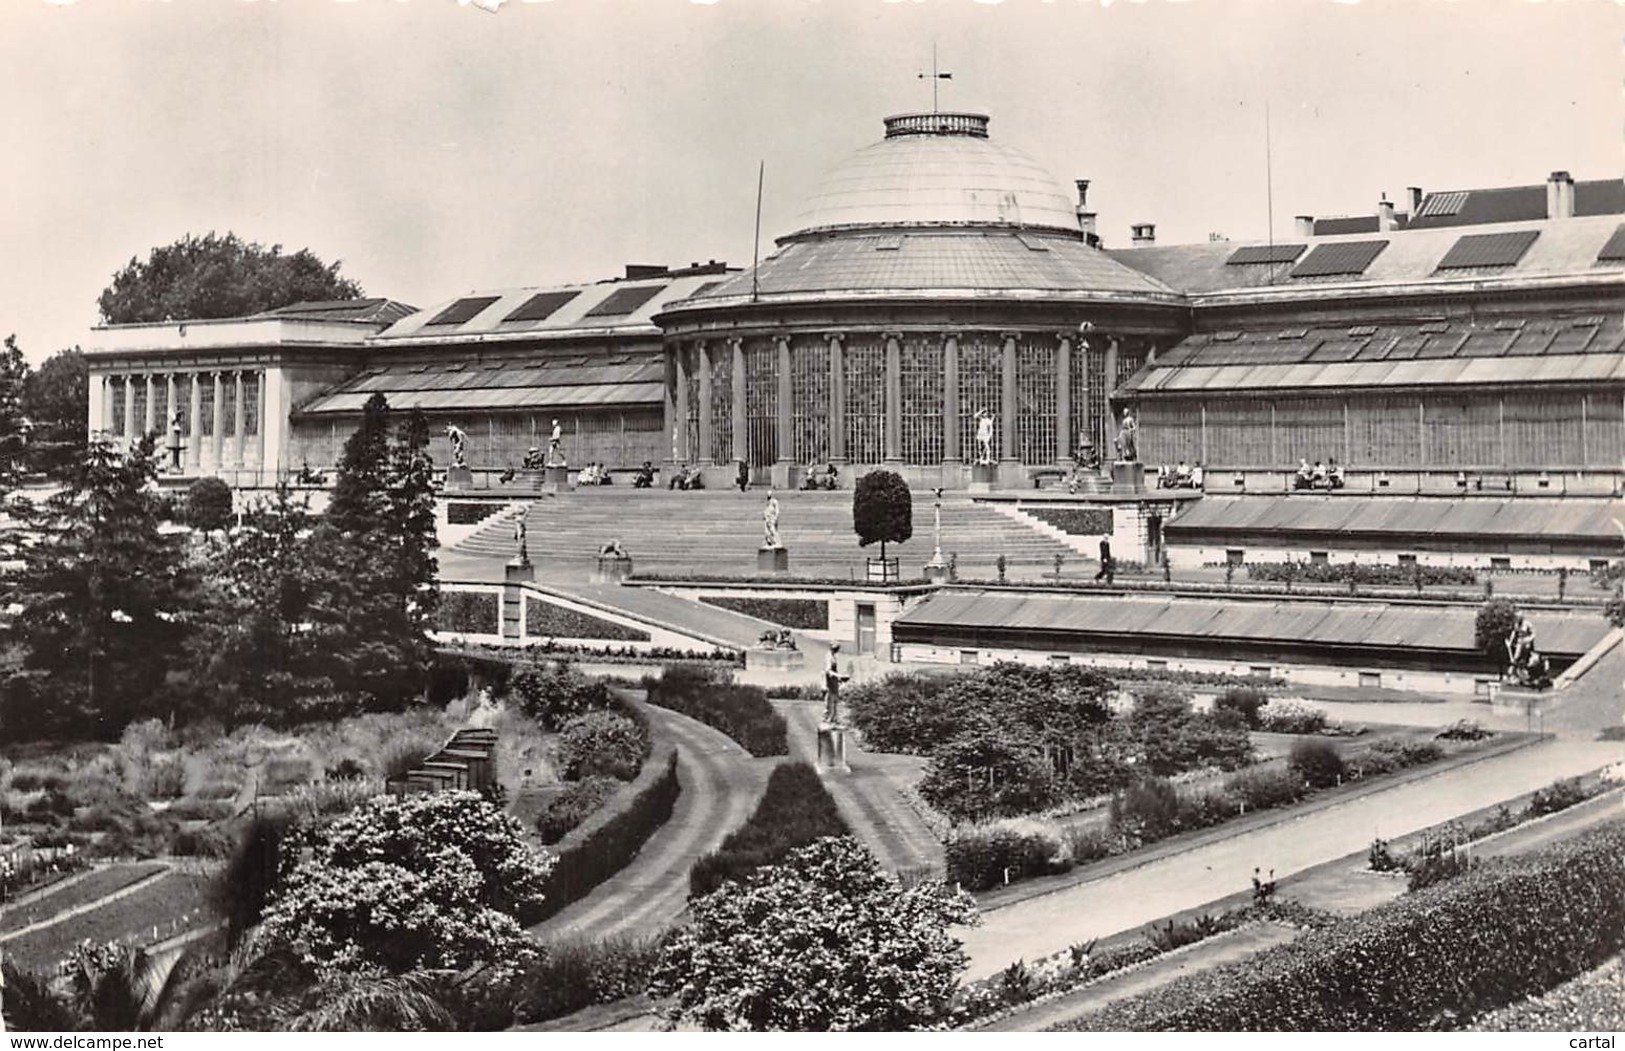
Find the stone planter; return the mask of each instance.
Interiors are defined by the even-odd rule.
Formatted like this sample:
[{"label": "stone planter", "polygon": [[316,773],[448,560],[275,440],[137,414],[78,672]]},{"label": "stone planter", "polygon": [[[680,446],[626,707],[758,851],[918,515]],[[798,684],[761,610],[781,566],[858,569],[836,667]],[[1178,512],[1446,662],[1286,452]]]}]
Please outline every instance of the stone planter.
[{"label": "stone planter", "polygon": [[618,583],[630,577],[633,570],[633,560],[629,557],[599,556],[591,579],[592,583]]},{"label": "stone planter", "polygon": [[748,649],[746,655],[746,670],[789,671],[798,671],[806,666],[806,656],[802,651],[774,648]]},{"label": "stone planter", "polygon": [[895,558],[871,558],[866,560],[866,580],[871,583],[883,583],[896,582],[900,580],[899,560]]},{"label": "stone planter", "polygon": [[448,469],[446,477],[446,487],[450,489],[465,489],[472,488],[473,482],[471,470],[467,467],[454,467]]}]

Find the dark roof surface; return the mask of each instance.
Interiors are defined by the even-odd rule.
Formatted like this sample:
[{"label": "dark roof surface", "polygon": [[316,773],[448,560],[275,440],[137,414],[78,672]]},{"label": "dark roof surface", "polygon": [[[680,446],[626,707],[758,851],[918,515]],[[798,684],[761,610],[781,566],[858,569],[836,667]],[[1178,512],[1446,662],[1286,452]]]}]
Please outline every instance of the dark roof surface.
[{"label": "dark roof surface", "polygon": [[[1467,226],[1518,221],[1539,220],[1547,218],[1547,184],[1435,192],[1427,195],[1410,225],[1412,229]],[[1616,179],[1577,181],[1575,185],[1575,216],[1625,215],[1625,181]]]},{"label": "dark roof surface", "polygon": [[1168,539],[1191,543],[1195,536],[1228,533],[1334,533],[1350,536],[1426,535],[1440,538],[1489,537],[1501,540],[1555,538],[1595,540],[1604,545],[1617,546],[1620,534],[1613,519],[1625,516],[1625,503],[1605,499],[1504,497],[1370,497],[1295,494],[1289,497],[1208,495],[1166,525]]},{"label": "dark roof surface", "polygon": [[300,410],[301,415],[357,412],[374,392],[385,392],[392,408],[446,411],[580,407],[613,404],[659,404],[664,393],[663,362],[653,355],[616,355],[607,359],[583,354],[536,360],[411,362],[398,362],[370,369],[326,392]]},{"label": "dark roof surface", "polygon": [[[532,337],[593,335],[619,333],[653,337],[659,333],[651,318],[668,304],[718,280],[716,273],[706,273],[548,288],[528,287],[484,292],[449,300],[401,319],[374,338],[383,344],[412,340],[423,342],[455,338],[518,340]],[[433,324],[433,320],[463,301],[488,301],[486,305],[462,322]]]},{"label": "dark roof surface", "polygon": [[389,324],[415,312],[417,307],[383,298],[366,298],[349,300],[303,301],[265,312],[263,316],[288,318]]}]

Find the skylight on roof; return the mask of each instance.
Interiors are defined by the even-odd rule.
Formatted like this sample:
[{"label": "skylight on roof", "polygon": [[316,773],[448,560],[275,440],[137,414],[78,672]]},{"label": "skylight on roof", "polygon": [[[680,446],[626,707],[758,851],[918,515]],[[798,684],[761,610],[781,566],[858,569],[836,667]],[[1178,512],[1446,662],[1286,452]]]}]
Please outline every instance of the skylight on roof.
[{"label": "skylight on roof", "polygon": [[1043,242],[1040,238],[1024,233],[1017,233],[1016,236],[1019,241],[1031,251],[1040,252],[1047,252],[1050,250],[1048,245]]},{"label": "skylight on roof", "polygon": [[428,326],[461,324],[470,320],[499,298],[494,296],[460,298],[427,322]]},{"label": "skylight on roof", "polygon": [[1339,242],[1319,245],[1288,275],[1295,278],[1340,275],[1358,275],[1363,273],[1370,264],[1388,245],[1388,240],[1365,240],[1361,241]]},{"label": "skylight on roof", "polygon": [[530,297],[517,309],[504,318],[503,322],[532,321],[539,321],[547,319],[561,307],[580,295],[578,290],[565,290],[538,293]]},{"label": "skylight on roof", "polygon": [[1226,260],[1226,265],[1277,264],[1292,263],[1303,253],[1308,245],[1301,243],[1269,245],[1250,245],[1237,248]]},{"label": "skylight on roof", "polygon": [[584,316],[589,317],[604,317],[628,315],[643,305],[668,286],[664,284],[618,288],[597,305],[588,310]]},{"label": "skylight on roof", "polygon": [[1427,197],[1419,211],[1418,217],[1439,216],[1453,216],[1458,214],[1467,200],[1468,191],[1454,191],[1431,194]]},{"label": "skylight on roof", "polygon": [[1597,258],[1597,262],[1620,262],[1625,261],[1625,224],[1620,224],[1615,230],[1599,252]]},{"label": "skylight on roof", "polygon": [[1515,265],[1539,236],[1538,229],[1489,234],[1465,235],[1459,238],[1438,264],[1438,269],[1448,269],[1507,266]]}]

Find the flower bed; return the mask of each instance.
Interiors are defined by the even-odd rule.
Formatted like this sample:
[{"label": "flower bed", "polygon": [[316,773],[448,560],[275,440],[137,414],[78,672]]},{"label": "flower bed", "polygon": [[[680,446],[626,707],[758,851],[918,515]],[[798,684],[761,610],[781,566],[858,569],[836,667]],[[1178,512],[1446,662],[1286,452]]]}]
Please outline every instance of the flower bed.
[{"label": "flower bed", "polygon": [[7,960],[26,970],[48,974],[82,941],[89,940],[96,943],[119,942],[143,947],[215,919],[209,903],[209,877],[198,873],[172,871],[131,894],[101,908],[95,909],[5,943]]},{"label": "flower bed", "polygon": [[651,637],[649,632],[527,596],[525,631],[527,637],[649,642]]},{"label": "flower bed", "polygon": [[1625,946],[1625,897],[1619,893],[1619,871],[1625,863],[1625,823],[1617,822],[1532,854],[1494,860],[1471,873],[1337,923],[1249,959],[1176,980],[1150,993],[1128,998],[1058,1029],[1124,1031],[1374,1031],[1455,1029],[1479,1014],[1549,989],[1597,965]]},{"label": "flower bed", "polygon": [[0,933],[14,931],[52,917],[72,908],[86,904],[130,886],[167,867],[155,861],[130,864],[116,864],[91,871],[76,882],[22,905],[7,904],[0,912]]},{"label": "flower bed", "polygon": [[707,595],[700,598],[701,603],[730,610],[795,629],[804,630],[827,630],[829,625],[829,602],[824,600],[756,597],[725,595]]},{"label": "flower bed", "polygon": [[729,835],[718,850],[699,858],[690,872],[690,894],[695,898],[709,893],[725,882],[742,880],[751,872],[763,866],[779,863],[792,851],[822,837],[852,834],[814,768],[804,762],[785,763],[773,769],[759,804],[746,823]]},{"label": "flower bed", "polygon": [[1422,586],[1443,585],[1471,586],[1477,582],[1477,573],[1470,567],[1454,566],[1378,564],[1368,563],[1259,562],[1247,564],[1248,579],[1275,582],[1330,583],[1350,583],[1392,587],[1414,585],[1419,579]]}]

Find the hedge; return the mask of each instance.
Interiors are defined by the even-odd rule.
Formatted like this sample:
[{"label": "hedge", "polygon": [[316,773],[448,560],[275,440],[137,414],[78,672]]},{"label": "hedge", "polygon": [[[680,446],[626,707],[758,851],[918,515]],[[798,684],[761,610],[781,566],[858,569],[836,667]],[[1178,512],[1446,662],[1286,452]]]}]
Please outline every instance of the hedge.
[{"label": "hedge", "polygon": [[648,632],[527,596],[526,601],[526,637],[599,639],[618,641],[650,641],[651,636]]},{"label": "hedge", "polygon": [[1349,583],[1394,587],[1414,586],[1419,572],[1422,585],[1475,585],[1478,576],[1472,567],[1455,566],[1380,564],[1351,562],[1334,563],[1296,562],[1263,562],[1246,564],[1248,579],[1276,582],[1317,583]]},{"label": "hedge", "polygon": [[780,862],[793,850],[807,845],[822,837],[852,834],[814,768],[805,762],[791,762],[774,767],[757,808],[743,826],[731,833],[717,850],[700,858],[690,871],[690,893],[693,898],[706,895],[728,881],[741,880],[760,867]]},{"label": "hedge", "polygon": [[618,793],[623,784],[622,780],[606,775],[596,775],[571,783],[537,815],[536,828],[544,845],[556,843],[600,809]]},{"label": "hedge", "polygon": [[1071,853],[1054,834],[1040,828],[1027,829],[998,825],[968,827],[957,830],[945,847],[947,881],[974,893],[1004,885],[1007,870],[1010,882],[1069,871],[1074,863]]},{"label": "hedge", "polygon": [[701,596],[700,601],[705,604],[737,612],[794,629],[805,630],[827,630],[829,625],[829,602],[825,600],[754,597],[723,595]]},{"label": "hedge", "polygon": [[474,592],[442,591],[434,620],[435,629],[439,631],[496,635],[501,633],[499,596],[493,592]]},{"label": "hedge", "polygon": [[648,702],[676,711],[718,729],[757,757],[788,755],[787,727],[784,718],[773,709],[761,687],[736,685],[713,677],[707,670],[686,665],[667,665],[659,679],[645,677]]},{"label": "hedge", "polygon": [[1019,508],[1023,512],[1070,535],[1091,536],[1114,533],[1113,514],[1111,508],[1049,508],[1026,505]]},{"label": "hedge", "polygon": [[480,502],[454,501],[447,504],[447,517],[449,525],[474,525],[482,522],[501,509],[503,505],[493,502]]},{"label": "hedge", "polygon": [[645,765],[638,778],[625,787],[624,791],[562,839],[556,849],[557,861],[547,883],[544,901],[535,914],[520,917],[526,927],[541,922],[581,898],[629,864],[651,835],[669,819],[681,788],[677,779],[677,754],[674,745],[660,746],[653,760]]},{"label": "hedge", "polygon": [[1191,975],[1056,1028],[1064,1030],[1147,1031],[1410,1031],[1460,1028],[1475,1016],[1551,988],[1598,965],[1625,946],[1625,899],[1618,877],[1625,860],[1625,823],[1617,821],[1536,853],[1489,861],[1471,872],[1266,951],[1246,961]]}]

